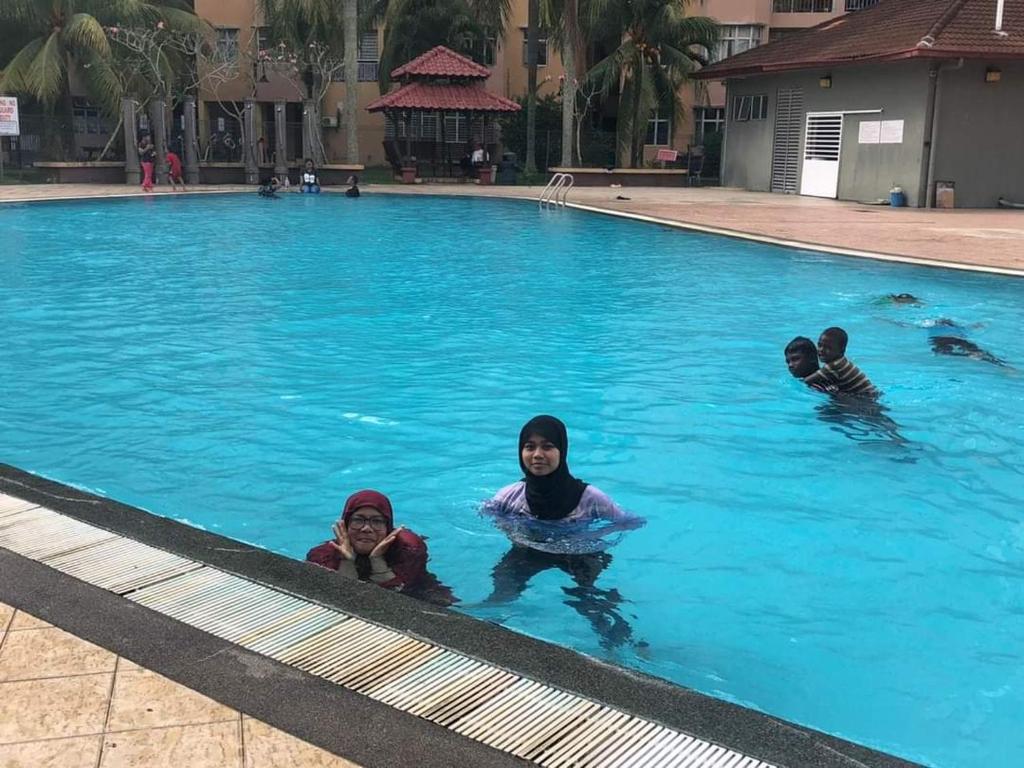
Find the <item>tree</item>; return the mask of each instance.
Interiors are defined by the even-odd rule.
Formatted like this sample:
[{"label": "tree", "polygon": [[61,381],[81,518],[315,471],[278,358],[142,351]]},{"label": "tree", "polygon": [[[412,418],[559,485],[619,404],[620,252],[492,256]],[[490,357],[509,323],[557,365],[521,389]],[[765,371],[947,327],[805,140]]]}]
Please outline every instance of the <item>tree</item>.
[{"label": "tree", "polygon": [[718,24],[710,18],[685,15],[688,0],[592,0],[592,25],[610,35],[621,35],[616,49],[591,69],[587,76],[606,96],[618,90],[617,143],[620,157],[631,167],[640,166],[649,117],[657,110],[667,110],[676,124],[684,119],[681,89],[698,67],[707,63],[706,52],[714,49],[719,37]]},{"label": "tree", "polygon": [[373,0],[362,20],[365,29],[373,25],[383,25],[384,35],[379,70],[380,93],[385,93],[390,85],[390,71],[440,44],[479,61],[488,38],[500,39],[504,33],[511,10],[511,0]]},{"label": "tree", "polygon": [[[551,21],[550,37],[559,45],[564,74],[561,81],[562,135],[560,165],[571,167],[574,163],[574,126],[578,115],[577,94],[580,89],[580,79],[585,69],[585,51],[586,45],[580,17],[580,0],[546,0],[541,14]],[[576,160],[580,156],[576,151]]]},{"label": "tree", "polygon": [[110,115],[117,111],[122,93],[122,84],[112,62],[111,50],[104,26],[126,22],[152,26],[161,21],[172,28],[190,28],[199,22],[182,0],[169,0],[161,6],[141,0],[54,0],[50,2],[30,2],[26,0],[4,0],[0,5],[0,28],[24,35],[27,41],[11,58],[0,77],[0,91],[25,94],[39,101],[50,114],[60,114],[62,128],[62,155],[67,156],[73,149],[74,136],[72,114],[71,72],[80,77],[90,99]]},{"label": "tree", "polygon": [[[260,0],[261,9],[273,40],[278,41],[282,50],[294,52],[294,62],[305,90],[304,97],[312,101],[315,112],[314,118],[306,123],[316,129],[317,136],[311,137],[322,155],[319,111],[332,77],[339,69],[345,73],[346,95],[344,121],[346,130],[348,162],[359,162],[357,97],[358,81],[358,21],[357,0],[302,0]],[[324,161],[322,157],[313,159]]]},{"label": "tree", "polygon": [[528,0],[527,45],[527,65],[528,69],[527,90],[526,156],[524,162],[525,172],[529,175],[535,174],[537,170],[536,161],[536,124],[537,102],[537,72],[538,66],[539,0]]}]

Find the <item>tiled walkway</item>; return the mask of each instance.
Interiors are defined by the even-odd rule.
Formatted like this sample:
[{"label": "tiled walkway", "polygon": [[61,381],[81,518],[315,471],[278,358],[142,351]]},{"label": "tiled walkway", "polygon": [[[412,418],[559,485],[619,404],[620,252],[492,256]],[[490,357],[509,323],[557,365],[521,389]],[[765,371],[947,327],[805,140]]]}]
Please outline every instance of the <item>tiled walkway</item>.
[{"label": "tiled walkway", "polygon": [[353,763],[330,754],[226,706],[0,602],[0,768],[312,768],[357,768]]},{"label": "tiled walkway", "polygon": [[[768,238],[828,249],[873,253],[933,263],[1013,271],[1024,276],[1024,210],[936,210],[884,207],[808,197],[751,192],[728,188],[626,188],[592,187],[573,189],[568,200],[605,211],[652,217],[667,222],[718,229],[743,235]],[[40,185],[0,186],[0,202],[75,197],[104,197],[142,194],[136,189],[120,185],[52,184]],[[394,185],[365,187],[366,191],[402,194],[443,194],[524,198],[537,198],[539,187],[478,186],[471,184],[425,184],[412,186]],[[242,191],[253,193],[253,187],[203,187],[195,192]]]}]

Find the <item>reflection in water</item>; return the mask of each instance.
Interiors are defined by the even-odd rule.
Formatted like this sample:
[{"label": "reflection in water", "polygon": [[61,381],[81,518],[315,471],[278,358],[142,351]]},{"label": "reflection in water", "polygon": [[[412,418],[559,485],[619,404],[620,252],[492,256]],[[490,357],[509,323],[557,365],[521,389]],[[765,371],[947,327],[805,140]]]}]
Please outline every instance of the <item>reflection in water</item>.
[{"label": "reflection in water", "polygon": [[575,583],[575,587],[561,587],[566,596],[564,603],[588,620],[599,638],[601,646],[607,650],[623,646],[632,639],[632,629],[619,610],[623,599],[617,589],[602,589],[595,586],[597,578],[613,559],[608,552],[577,555],[548,553],[513,545],[493,569],[493,592],[483,603],[493,605],[517,600],[534,576],[548,569],[557,568],[570,576]]},{"label": "reflection in water", "polygon": [[864,443],[889,443],[899,445],[906,445],[910,442],[900,433],[900,425],[887,415],[887,408],[871,398],[833,396],[816,407],[818,418],[829,425],[831,429],[854,441]]}]

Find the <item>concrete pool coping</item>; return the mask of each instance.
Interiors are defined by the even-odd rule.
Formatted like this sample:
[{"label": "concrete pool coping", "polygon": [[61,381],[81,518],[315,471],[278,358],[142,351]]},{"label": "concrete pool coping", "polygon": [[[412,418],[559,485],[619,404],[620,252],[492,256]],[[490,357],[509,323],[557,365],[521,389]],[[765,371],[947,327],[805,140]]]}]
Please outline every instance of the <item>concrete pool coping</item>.
[{"label": "concrete pool coping", "polygon": [[[430,606],[371,585],[344,581],[321,569],[0,464],[0,491],[49,508],[69,517],[310,600],[488,662],[503,668],[787,768],[898,768],[912,763],[636,672],[451,611]],[[248,651],[18,555],[0,548],[0,599],[313,744],[372,768],[406,763],[429,767],[459,764],[487,766],[522,765],[522,761],[374,701]],[[346,721],[357,720],[373,726],[350,731],[327,714],[344,708]]]},{"label": "concrete pool coping", "polygon": [[[987,210],[885,209],[869,205],[788,195],[748,192],[726,188],[590,188],[574,189],[568,207],[589,212],[615,216],[690,231],[846,257],[1024,278],[1024,212],[1009,210]],[[142,192],[119,185],[80,185],[64,184],[0,188],[0,204],[146,196]],[[363,189],[374,194],[511,199],[536,202],[541,187],[520,187],[426,184],[422,185],[366,185]],[[251,186],[205,186],[182,193],[164,192],[155,194],[198,194],[253,193]],[[851,247],[864,239],[863,223],[872,231],[872,247]],[[939,247],[946,256],[942,258],[928,257],[922,251]],[[606,197],[623,191],[632,196],[624,202]],[[883,213],[883,217],[863,221],[863,215]],[[724,218],[733,225],[723,226],[710,220]],[[340,194],[344,190],[325,188],[325,193]],[[829,215],[834,221],[821,221]],[[884,226],[888,231],[874,232]]]}]

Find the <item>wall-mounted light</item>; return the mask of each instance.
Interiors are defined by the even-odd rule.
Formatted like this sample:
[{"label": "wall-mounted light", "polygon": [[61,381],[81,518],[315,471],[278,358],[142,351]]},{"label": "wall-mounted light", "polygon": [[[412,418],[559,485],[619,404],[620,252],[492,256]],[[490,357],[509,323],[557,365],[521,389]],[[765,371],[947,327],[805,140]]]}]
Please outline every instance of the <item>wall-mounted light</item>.
[{"label": "wall-mounted light", "polygon": [[819,86],[824,89],[830,89],[832,86],[832,78],[830,74],[828,75],[824,75],[819,78]]},{"label": "wall-mounted light", "polygon": [[985,73],[985,83],[995,83],[1001,81],[1001,69],[994,67],[987,67]]}]

